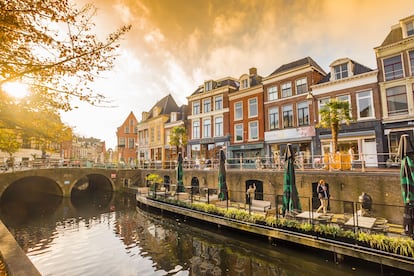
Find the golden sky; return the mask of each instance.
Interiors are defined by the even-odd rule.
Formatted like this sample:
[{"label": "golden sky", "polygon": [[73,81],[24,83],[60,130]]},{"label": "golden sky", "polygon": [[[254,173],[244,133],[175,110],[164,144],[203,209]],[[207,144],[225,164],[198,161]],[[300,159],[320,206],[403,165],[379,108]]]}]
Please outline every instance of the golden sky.
[{"label": "golden sky", "polygon": [[[124,24],[132,24],[133,28],[121,43],[120,55],[115,69],[94,85],[97,89],[112,99],[117,107],[109,109],[95,108],[81,105],[79,109],[63,115],[64,120],[75,127],[79,134],[99,138],[107,142],[107,147],[114,147],[116,143],[116,128],[121,125],[132,110],[140,121],[142,111],[147,111],[160,99],[170,92],[179,105],[186,104],[186,98],[205,80],[229,76],[238,78],[252,67],[256,67],[260,75],[267,76],[281,65],[308,56],[312,57],[325,71],[329,71],[329,64],[339,58],[347,57],[373,69],[377,67],[373,48],[381,44],[393,25],[401,19],[414,14],[414,6],[412,0],[265,0],[258,1],[248,0],[96,0],[92,2],[97,8],[96,27],[98,32],[107,33]],[[86,0],[74,0],[78,3],[86,3]]]}]

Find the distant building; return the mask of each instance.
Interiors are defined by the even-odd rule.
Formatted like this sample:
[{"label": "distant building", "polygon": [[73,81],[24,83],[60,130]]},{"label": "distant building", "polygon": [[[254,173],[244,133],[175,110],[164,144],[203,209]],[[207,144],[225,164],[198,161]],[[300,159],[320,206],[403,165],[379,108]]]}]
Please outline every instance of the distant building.
[{"label": "distant building", "polygon": [[136,166],[137,162],[137,153],[136,146],[137,140],[136,142],[137,136],[137,126],[138,122],[132,110],[120,127],[117,128],[116,137],[117,135],[117,142],[118,162],[123,163],[129,166]]},{"label": "distant building", "polygon": [[173,97],[169,94],[160,100],[153,106],[149,112],[142,112],[142,117],[137,126],[138,143],[137,147],[139,159],[139,164],[150,164],[158,167],[162,167],[168,159],[166,152],[166,146],[167,144],[165,132],[165,124],[170,122],[171,114],[179,114],[179,108]]}]

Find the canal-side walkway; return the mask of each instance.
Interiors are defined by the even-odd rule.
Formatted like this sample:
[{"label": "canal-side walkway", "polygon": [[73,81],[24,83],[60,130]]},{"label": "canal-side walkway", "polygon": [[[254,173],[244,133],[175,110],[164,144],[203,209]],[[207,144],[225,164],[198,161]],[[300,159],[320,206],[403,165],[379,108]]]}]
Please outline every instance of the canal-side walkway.
[{"label": "canal-side walkway", "polygon": [[269,238],[269,240],[280,240],[298,244],[305,246],[332,252],[334,260],[339,260],[344,256],[348,256],[366,261],[388,266],[408,271],[414,271],[414,259],[411,257],[404,256],[375,249],[364,246],[356,242],[352,243],[333,239],[330,237],[326,237],[310,234],[307,232],[299,232],[281,228],[244,221],[205,212],[194,209],[172,204],[161,199],[155,199],[143,194],[137,193],[137,204],[142,207],[152,207],[162,211],[174,213],[179,215],[224,227],[230,228],[250,234],[258,234]]}]

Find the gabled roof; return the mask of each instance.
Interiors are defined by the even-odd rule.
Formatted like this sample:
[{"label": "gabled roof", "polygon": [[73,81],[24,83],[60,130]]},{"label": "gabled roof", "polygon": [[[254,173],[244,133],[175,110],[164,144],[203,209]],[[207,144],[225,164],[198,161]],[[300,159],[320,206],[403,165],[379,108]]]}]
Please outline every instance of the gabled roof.
[{"label": "gabled roof", "polygon": [[302,67],[306,65],[312,66],[314,67],[323,74],[326,74],[324,70],[310,57],[306,57],[299,60],[294,61],[290,63],[285,64],[281,66],[271,73],[269,76],[276,75],[284,72],[289,71],[296,68]]},{"label": "gabled roof", "polygon": [[387,36],[383,42],[380,47],[392,44],[397,42],[403,40],[403,36],[402,29],[401,27],[396,27],[392,29],[391,29],[390,33]]},{"label": "gabled roof", "polygon": [[163,98],[156,103],[151,109],[149,112],[149,115],[147,119],[153,118],[153,112],[155,108],[160,108],[160,112],[159,115],[167,115],[171,113],[172,112],[177,112],[178,108],[178,106],[175,101],[171,94],[169,94]]},{"label": "gabled roof", "polygon": [[136,123],[137,121],[137,120],[132,110],[123,122],[117,129],[118,129],[125,125],[129,125],[129,122],[130,118],[134,119]]}]

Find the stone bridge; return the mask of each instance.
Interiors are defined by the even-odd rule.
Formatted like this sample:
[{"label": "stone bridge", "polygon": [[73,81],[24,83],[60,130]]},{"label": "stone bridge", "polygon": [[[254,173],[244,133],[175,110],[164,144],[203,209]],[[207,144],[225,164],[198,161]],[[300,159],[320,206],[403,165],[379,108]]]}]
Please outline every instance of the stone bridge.
[{"label": "stone bridge", "polygon": [[[32,192],[36,191],[66,197],[70,197],[74,190],[90,189],[97,190],[106,190],[119,191],[123,186],[138,185],[141,181],[141,172],[137,170],[112,170],[96,168],[44,168],[46,169],[21,170],[10,172],[0,173],[0,199],[6,190],[10,190],[17,186],[21,187],[26,192]],[[30,185],[30,183],[36,183],[36,185]]]}]

